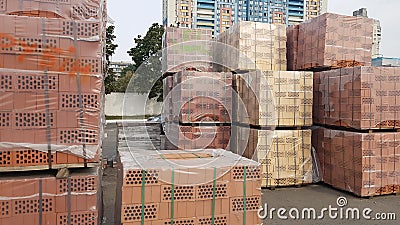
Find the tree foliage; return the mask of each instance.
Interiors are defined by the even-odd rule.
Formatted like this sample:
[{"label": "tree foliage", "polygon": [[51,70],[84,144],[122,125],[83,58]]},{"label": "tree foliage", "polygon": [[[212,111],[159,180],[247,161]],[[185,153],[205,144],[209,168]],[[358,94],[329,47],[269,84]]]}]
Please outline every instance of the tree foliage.
[{"label": "tree foliage", "polygon": [[115,55],[115,51],[118,46],[119,45],[115,44],[114,43],[116,37],[114,34],[115,27],[111,25],[107,27],[106,34],[106,56],[107,64],[111,63],[110,62],[110,58],[114,53]]},{"label": "tree foliage", "polygon": [[157,99],[157,101],[162,101],[162,82],[159,78],[161,77],[162,73],[161,61],[162,39],[163,34],[164,30],[163,26],[158,24],[154,22],[147,32],[145,36],[138,35],[134,40],[136,45],[135,47],[131,48],[128,52],[137,67],[134,72],[135,72],[133,83],[133,91],[138,93],[145,94],[149,92],[149,98],[153,99]]},{"label": "tree foliage", "polygon": [[115,51],[118,46],[118,45],[113,43],[116,37],[114,34],[114,31],[115,27],[113,26],[108,26],[106,32],[106,67],[105,69],[107,72],[104,82],[105,86],[105,94],[110,94],[110,93],[115,91],[116,89],[116,76],[114,72],[109,68],[110,63],[110,59],[113,54],[115,54]]}]

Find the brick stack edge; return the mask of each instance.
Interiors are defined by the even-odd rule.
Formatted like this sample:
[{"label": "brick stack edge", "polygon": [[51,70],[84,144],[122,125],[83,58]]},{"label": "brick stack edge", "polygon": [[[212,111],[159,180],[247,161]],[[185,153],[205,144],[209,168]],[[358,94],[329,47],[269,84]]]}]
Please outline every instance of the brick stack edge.
[{"label": "brick stack edge", "polygon": [[[0,6],[0,154],[0,209],[0,224],[39,224],[41,220],[43,224],[98,224],[102,222],[101,207],[101,168],[99,164],[101,157],[101,137],[103,133],[103,50],[105,41],[106,7],[104,0],[39,1],[22,1],[2,0]],[[63,167],[71,168],[70,178],[56,178],[52,169]],[[34,173],[28,171],[38,170]],[[93,168],[82,168],[89,166]]]}]

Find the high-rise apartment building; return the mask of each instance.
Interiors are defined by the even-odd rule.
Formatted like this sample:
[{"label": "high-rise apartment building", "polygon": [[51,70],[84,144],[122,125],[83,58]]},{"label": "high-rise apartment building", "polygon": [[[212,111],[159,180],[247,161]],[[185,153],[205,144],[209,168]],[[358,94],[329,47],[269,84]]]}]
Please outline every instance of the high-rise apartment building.
[{"label": "high-rise apartment building", "polygon": [[305,20],[311,19],[316,17],[322,14],[327,12],[327,8],[328,0],[306,0],[305,3]]},{"label": "high-rise apartment building", "polygon": [[225,29],[229,28],[237,19],[235,13],[236,5],[235,0],[163,0],[163,24],[166,26],[175,26],[191,28],[198,28],[211,29],[215,32],[218,33]]},{"label": "high-rise apartment building", "polygon": [[[374,19],[373,38],[372,57],[373,58],[377,58],[381,56],[380,53],[380,46],[382,35],[380,21],[376,19]],[[353,12],[353,16],[357,16],[369,18],[368,17],[367,9],[366,8],[362,8],[358,10]]]},{"label": "high-rise apartment building", "polygon": [[237,0],[238,15],[238,19],[242,21],[251,21],[268,23],[272,23],[287,24],[287,0]]},{"label": "high-rise apartment building", "polygon": [[163,0],[163,24],[166,26],[177,26],[191,28],[200,28],[211,29],[217,34],[228,28],[234,23],[239,20],[246,21],[253,21],[267,23],[292,25],[297,24],[326,12],[327,8],[327,0]]}]

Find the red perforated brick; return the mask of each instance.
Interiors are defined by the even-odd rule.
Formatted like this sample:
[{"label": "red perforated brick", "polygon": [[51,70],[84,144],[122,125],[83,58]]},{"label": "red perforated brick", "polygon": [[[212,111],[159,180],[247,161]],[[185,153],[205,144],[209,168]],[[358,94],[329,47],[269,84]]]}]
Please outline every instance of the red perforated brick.
[{"label": "red perforated brick", "polygon": [[[142,184],[142,176],[143,172],[140,170],[128,170],[125,175],[124,185],[131,186],[143,185]],[[158,184],[159,171],[157,170],[148,170],[147,172],[146,170],[146,175],[145,179],[146,185],[157,184]]]},{"label": "red perforated brick", "polygon": [[182,219],[174,219],[172,223],[171,219],[167,220],[164,220],[160,223],[163,225],[175,225],[173,224],[178,225],[197,225],[195,219],[191,218],[186,218]]},{"label": "red perforated brick", "polygon": [[[250,197],[246,198],[246,210],[249,211],[255,211],[259,209],[261,202],[261,201],[260,197],[256,196],[258,197]],[[232,198],[230,199],[231,203],[231,211],[234,212],[240,212],[244,211],[244,198]]]},{"label": "red perforated brick", "polygon": [[9,112],[0,112],[0,129],[3,128],[10,128],[11,126],[11,113]]},{"label": "red perforated brick", "polygon": [[[196,198],[200,200],[209,199],[213,199],[214,191],[214,185],[212,184],[206,184],[202,185],[199,185],[196,189]],[[226,198],[228,197],[227,192],[227,184],[225,183],[217,183],[215,190],[215,198]]]},{"label": "red perforated brick", "polygon": [[[195,187],[193,186],[175,186],[174,189],[174,200],[177,201],[188,201],[195,200]],[[168,185],[163,185],[162,188],[162,201],[171,201],[172,199],[172,186]]]},{"label": "red perforated brick", "polygon": [[[48,164],[48,153],[46,152],[35,150],[29,149],[25,149],[27,150],[17,150],[13,151],[13,154],[15,154],[15,165],[18,166],[39,165],[43,165]],[[52,163],[54,163],[53,155],[52,154],[51,159]]]},{"label": "red perforated brick", "polygon": [[5,11],[6,9],[6,0],[0,0],[0,11]]},{"label": "red perforated brick", "polygon": [[[37,198],[38,199],[33,199],[13,200],[12,202],[13,210],[13,214],[15,215],[28,214],[35,214],[39,213],[39,199]],[[54,212],[54,199],[50,197],[43,197],[42,200],[42,211],[43,213],[47,213]]]},{"label": "red perforated brick", "polygon": [[[44,75],[20,75],[16,76],[16,81],[17,89],[20,90],[36,91],[37,90],[45,90],[45,82]],[[49,90],[53,91],[58,90],[58,76],[56,75],[48,75],[48,90]]]},{"label": "red perforated brick", "polygon": [[99,109],[100,103],[100,99],[99,95],[95,94],[83,94],[79,95],[78,93],[60,93],[60,109],[65,110],[75,109],[79,109],[79,99],[81,96],[82,100],[82,108],[85,109]]},{"label": "red perforated brick", "polygon": [[[97,213],[93,212],[76,212],[70,214],[71,222],[71,224],[76,225],[97,225],[98,223],[98,217]],[[68,213],[59,213],[57,216],[57,225],[69,225],[68,220]]]},{"label": "red perforated brick", "polygon": [[83,131],[79,129],[58,129],[58,143],[61,144],[84,144],[82,143],[89,144],[97,144],[98,142],[98,131],[96,130],[92,130],[86,129]]},{"label": "red perforated brick", "polygon": [[[122,213],[122,221],[124,222],[139,221],[141,220],[142,212],[142,207],[141,203],[136,205],[131,205],[123,206]],[[158,204],[145,204],[144,207],[145,212],[144,213],[144,217],[145,221],[154,220],[158,219]]]},{"label": "red perforated brick", "polygon": [[229,225],[227,216],[215,216],[214,219],[214,223],[212,223],[212,217],[200,218],[198,220],[198,224],[201,225]]},{"label": "red perforated brick", "polygon": [[0,167],[8,166],[12,165],[12,161],[11,156],[12,155],[11,151],[0,150]]},{"label": "red perforated brick", "polygon": [[[74,18],[83,18],[87,19],[92,18],[97,18],[98,16],[98,7],[92,7],[88,5],[73,5],[72,8],[72,14]],[[79,33],[82,37],[86,37],[81,33],[88,35],[91,33],[95,33],[97,31],[98,34],[99,32],[98,26],[97,29],[93,29],[92,27],[86,27],[82,26],[82,23],[78,23],[78,29],[79,27],[81,31]],[[83,28],[83,32],[82,30]]]},{"label": "red perforated brick", "polygon": [[[260,179],[261,177],[261,172],[260,167],[254,166],[250,166],[252,167],[247,166],[246,169],[246,179],[250,180],[251,179]],[[244,180],[244,166],[235,166],[232,170],[233,181],[234,180]]]},{"label": "red perforated brick", "polygon": [[0,218],[3,217],[9,217],[11,214],[11,210],[10,212],[11,208],[10,203],[9,201],[0,201]]},{"label": "red perforated brick", "polygon": [[82,74],[89,74],[87,73],[93,74],[97,74],[101,73],[101,63],[100,59],[96,58],[83,58],[83,57],[78,59],[72,58],[63,58],[61,59],[61,63],[63,70],[63,71],[67,72],[76,73],[78,72]]},{"label": "red perforated brick", "polygon": [[[71,192],[83,192],[96,191],[97,187],[97,185],[95,177],[84,177],[80,178],[71,178]],[[68,179],[58,179],[57,182],[58,189],[58,193],[67,193],[68,191]]]},{"label": "red perforated brick", "polygon": [[[0,89],[5,90],[12,90],[13,87],[12,76],[7,74],[0,74]],[[0,42],[2,42],[1,40]]]},{"label": "red perforated brick", "polygon": [[[77,33],[76,34],[78,38],[92,37],[100,35],[99,34],[100,25],[99,23],[91,22],[75,22],[76,24]],[[63,33],[61,34],[68,36],[72,36],[72,38],[75,34],[74,29],[74,25],[72,21],[63,21],[62,26]],[[79,11],[83,11],[86,9],[85,8],[77,6],[73,6],[73,13],[75,13]],[[89,9],[86,14],[97,14],[97,12],[93,12]]]},{"label": "red perforated brick", "polygon": [[[15,112],[14,115],[15,122],[14,126],[17,128],[45,128],[47,127],[46,120],[46,112]],[[51,112],[48,114],[50,125],[51,127],[55,127],[56,117],[55,113]]]},{"label": "red perforated brick", "polygon": [[26,54],[26,52],[31,51],[36,54],[38,53],[42,53],[46,50],[51,49],[58,48],[58,43],[57,38],[46,37],[46,43],[42,43],[43,39],[42,37],[15,37],[15,43],[23,43],[23,45],[19,44],[17,44],[12,51],[19,52]]},{"label": "red perforated brick", "polygon": [[2,47],[0,49],[2,52],[12,52],[14,50],[12,40],[11,41],[9,37],[3,35],[0,39],[0,42]]}]

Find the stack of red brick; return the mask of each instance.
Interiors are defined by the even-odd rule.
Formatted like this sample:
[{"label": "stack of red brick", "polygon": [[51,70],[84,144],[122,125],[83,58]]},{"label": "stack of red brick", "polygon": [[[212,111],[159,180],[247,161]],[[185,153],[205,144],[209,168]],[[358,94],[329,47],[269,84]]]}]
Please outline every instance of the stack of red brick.
[{"label": "stack of red brick", "polygon": [[[400,169],[397,165],[399,161],[399,150],[397,144],[399,137],[398,129],[400,125],[398,111],[400,99],[396,85],[400,72],[399,68],[389,67],[354,67],[316,73],[315,79],[315,99],[317,103],[314,110],[316,116],[314,122],[323,126],[327,126],[331,129],[323,129],[315,134],[313,141],[319,155],[324,181],[338,188],[350,191],[360,196],[369,196],[396,193],[400,193]],[[341,130],[332,130],[340,126]]]},{"label": "stack of red brick", "polygon": [[16,176],[12,174],[2,174],[0,181],[0,224],[16,224],[20,225],[43,224],[57,224],[64,225],[69,224],[73,225],[88,224],[94,225],[101,224],[101,211],[102,207],[101,192],[101,170],[98,168],[91,168],[83,171],[73,171],[68,178],[63,178],[57,179],[52,175],[45,173],[40,173],[36,175],[31,175],[23,173]]},{"label": "stack of red brick", "polygon": [[[20,1],[2,0],[0,4],[0,171],[0,224],[18,224],[22,225],[39,224],[99,224],[101,220],[101,168],[100,168],[103,107],[103,45],[105,38],[106,9],[104,0],[34,1]],[[73,172],[66,178],[56,178],[53,169],[69,167]],[[31,171],[38,170],[37,172],[5,173],[13,171]]]},{"label": "stack of red brick", "polygon": [[[201,48],[208,48],[209,43],[206,41],[211,39],[211,35],[207,36],[208,31],[199,29],[168,28],[164,35],[164,39],[163,66],[169,67],[164,69],[164,78],[163,82],[164,90],[164,102],[162,116],[165,123],[165,131],[167,134],[164,141],[165,145],[163,147],[166,149],[185,149],[216,148],[229,149],[231,116],[232,112],[232,73],[224,72],[212,72],[211,54],[203,55],[207,52],[201,50]],[[178,54],[183,54],[188,60],[181,60],[173,65],[169,61],[171,57],[176,57],[177,52],[168,47],[173,43],[175,47],[184,49]],[[200,61],[189,57],[197,57],[204,56]],[[209,68],[203,68],[205,61],[208,61]],[[189,49],[193,50],[188,52],[184,51]]]},{"label": "stack of red brick", "polygon": [[319,104],[315,105],[314,111],[316,114],[316,123],[320,124],[335,125],[357,129],[396,128],[400,128],[400,92],[398,89],[400,85],[396,83],[399,82],[400,68],[392,67],[352,67],[317,73],[315,77],[315,92],[316,100]]},{"label": "stack of red brick", "polygon": [[321,70],[333,68],[338,68],[350,66],[366,66],[371,65],[372,49],[373,20],[368,18],[338,15],[330,13],[326,13],[318,17],[297,25],[288,28],[287,34],[288,36],[287,48],[288,70]]},{"label": "stack of red brick", "polygon": [[320,164],[320,169],[324,182],[325,182],[337,188],[351,192],[359,196],[372,196],[396,193],[400,193],[400,147],[398,143],[400,139],[400,133],[395,132],[364,133],[330,129],[324,128],[320,128],[313,131],[313,144],[317,151]]},{"label": "stack of red brick", "polygon": [[118,171],[116,205],[116,224],[133,225],[147,224],[151,225],[182,224],[194,225],[199,224],[232,225],[246,224],[253,225],[262,223],[257,213],[261,203],[261,196],[260,165],[256,162],[224,150],[218,149],[202,149],[197,152],[178,151],[151,151],[147,150],[135,151],[119,146]]},{"label": "stack of red brick", "polygon": [[[104,33],[104,1],[90,0],[75,0],[67,4],[51,3],[47,1],[37,1],[32,4],[27,4],[24,0],[20,6],[14,1],[5,1],[4,8],[6,13],[13,14],[23,12],[24,17],[5,14],[0,15],[0,35],[1,39],[0,62],[0,167],[10,167],[47,165],[52,168],[68,164],[77,164],[98,162],[101,154],[100,143],[103,81],[102,72],[102,57]],[[52,14],[45,14],[41,12],[51,12],[58,15],[53,18]],[[91,17],[86,19],[87,13],[95,13]],[[49,15],[49,18],[37,16]]]},{"label": "stack of red brick", "polygon": [[201,71],[212,71],[213,66],[212,63],[212,51],[213,45],[211,41],[212,37],[212,31],[208,29],[186,29],[171,27],[167,27],[163,37],[162,64],[163,73],[172,74],[187,68],[195,68]]},{"label": "stack of red brick", "polygon": [[399,177],[400,169],[396,164],[398,160],[397,145],[398,134],[395,129],[399,127],[396,83],[400,70],[393,68],[370,67],[371,61],[373,20],[367,18],[351,17],[331,14],[324,15],[288,29],[288,53],[289,69],[314,71],[314,86],[313,123],[323,127],[319,128],[313,132],[312,138],[320,163],[323,181],[337,188],[351,192],[359,196],[368,196],[388,194],[399,192]]}]

